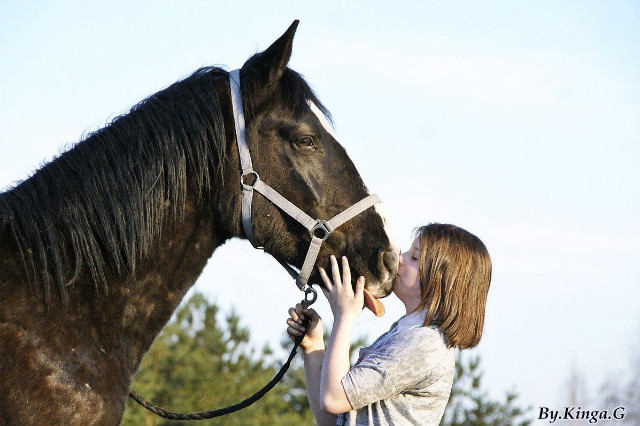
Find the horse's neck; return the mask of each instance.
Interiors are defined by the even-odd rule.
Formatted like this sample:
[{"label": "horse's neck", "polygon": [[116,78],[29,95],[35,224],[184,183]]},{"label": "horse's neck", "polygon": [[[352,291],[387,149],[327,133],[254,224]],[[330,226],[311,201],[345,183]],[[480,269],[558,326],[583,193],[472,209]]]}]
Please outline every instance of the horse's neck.
[{"label": "horse's neck", "polygon": [[[184,219],[163,229],[161,239],[152,251],[138,263],[134,275],[112,277],[107,294],[95,297],[95,308],[102,313],[94,316],[99,323],[95,326],[101,329],[106,337],[113,340],[112,345],[121,345],[130,358],[126,360],[133,373],[137,368],[139,363],[155,338],[179,304],[185,294],[198,278],[212,253],[222,242],[213,231],[213,213],[203,209],[196,209],[190,202],[186,209]],[[122,335],[114,335],[113,331],[116,324]]]},{"label": "horse's neck", "polygon": [[[46,395],[29,407],[45,412],[53,402],[67,401],[74,404],[81,400],[88,405],[74,406],[78,418],[94,419],[104,415],[103,423],[116,424],[122,412],[131,378],[157,335],[203,269],[214,249],[222,242],[214,224],[217,213],[188,199],[183,219],[175,223],[168,223],[163,228],[160,239],[145,257],[137,262],[135,274],[118,274],[111,269],[107,274],[108,286],[106,290],[95,284],[86,270],[69,288],[69,296],[66,305],[58,298],[52,298],[50,306],[35,302],[33,295],[39,291],[37,287],[29,286],[20,257],[14,244],[0,244],[0,293],[4,302],[0,305],[0,351],[8,362],[0,363],[2,377],[10,377],[20,385],[15,389],[0,386],[0,394],[11,391],[9,399],[31,394]],[[62,418],[52,417],[51,423],[62,422]]]}]

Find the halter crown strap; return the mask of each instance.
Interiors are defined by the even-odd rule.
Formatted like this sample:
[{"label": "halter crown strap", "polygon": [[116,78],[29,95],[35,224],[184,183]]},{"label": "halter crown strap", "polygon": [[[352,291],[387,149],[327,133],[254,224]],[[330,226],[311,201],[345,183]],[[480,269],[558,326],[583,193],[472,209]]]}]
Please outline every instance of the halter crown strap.
[{"label": "halter crown strap", "polygon": [[230,72],[230,79],[231,97],[234,116],[235,130],[236,140],[239,154],[241,171],[241,183],[243,191],[242,204],[242,224],[246,236],[253,246],[257,248],[259,247],[254,234],[251,222],[251,211],[253,192],[253,186],[245,185],[244,180],[246,175],[253,174],[257,182],[259,176],[253,170],[251,158],[246,138],[246,134],[244,114],[240,90],[240,80],[239,69]]},{"label": "halter crown strap", "polygon": [[[323,241],[338,227],[380,201],[377,195],[370,195],[346,209],[329,220],[314,219],[292,203],[263,181],[253,169],[249,148],[246,139],[246,130],[240,88],[240,79],[239,70],[233,70],[229,75],[237,144],[240,160],[242,194],[242,223],[245,234],[254,247],[259,248],[253,229],[251,217],[251,209],[254,190],[260,193],[287,214],[304,226],[309,232],[312,239],[302,267],[298,273],[292,266],[285,262],[279,261],[296,281],[297,286],[302,290],[306,286],[314,266]],[[319,108],[313,102],[308,101],[310,108],[318,118],[327,131],[335,138],[333,130]],[[245,182],[245,177],[252,175],[253,183]]]}]

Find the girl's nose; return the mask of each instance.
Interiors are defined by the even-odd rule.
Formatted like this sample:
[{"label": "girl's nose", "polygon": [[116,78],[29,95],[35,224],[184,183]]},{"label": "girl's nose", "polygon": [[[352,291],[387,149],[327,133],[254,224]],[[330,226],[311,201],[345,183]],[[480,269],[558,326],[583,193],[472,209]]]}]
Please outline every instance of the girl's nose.
[{"label": "girl's nose", "polygon": [[398,258],[398,264],[401,265],[403,264],[403,254],[401,251]]}]

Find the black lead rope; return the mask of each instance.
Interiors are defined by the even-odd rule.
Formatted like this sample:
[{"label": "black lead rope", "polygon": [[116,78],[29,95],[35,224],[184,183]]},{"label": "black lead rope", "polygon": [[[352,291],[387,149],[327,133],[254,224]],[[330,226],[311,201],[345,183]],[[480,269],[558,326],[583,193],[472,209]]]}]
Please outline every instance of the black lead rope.
[{"label": "black lead rope", "polygon": [[280,381],[288,369],[299,345],[300,344],[296,343],[287,361],[276,375],[267,385],[250,397],[234,405],[206,412],[184,414],[186,413],[175,413],[154,405],[147,401],[133,390],[129,389],[129,396],[139,404],[151,412],[161,417],[172,420],[204,420],[218,417],[233,413],[249,406],[260,399]]},{"label": "black lead rope", "polygon": [[[204,420],[218,417],[233,413],[249,406],[260,399],[280,381],[289,368],[292,361],[296,354],[304,335],[296,337],[291,353],[287,360],[270,382],[252,396],[236,404],[222,408],[205,412],[195,413],[175,413],[154,405],[147,401],[131,388],[129,391],[129,396],[140,405],[151,412],[161,417],[172,420]],[[302,301],[302,305],[307,308],[314,303],[317,297],[316,291],[310,286],[305,291],[305,296]],[[308,317],[302,322],[306,330],[309,326],[310,320]],[[311,294],[311,299],[306,298]]]}]

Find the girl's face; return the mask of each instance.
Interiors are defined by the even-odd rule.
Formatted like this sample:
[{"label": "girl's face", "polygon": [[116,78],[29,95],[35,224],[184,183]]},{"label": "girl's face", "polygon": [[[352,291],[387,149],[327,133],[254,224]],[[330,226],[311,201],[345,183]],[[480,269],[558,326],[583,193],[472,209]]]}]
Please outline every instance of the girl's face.
[{"label": "girl's face", "polygon": [[393,283],[393,291],[400,300],[404,303],[407,313],[413,312],[421,302],[421,289],[419,273],[419,261],[421,248],[419,240],[417,236],[410,249],[405,252],[400,254],[399,259],[398,271]]}]

